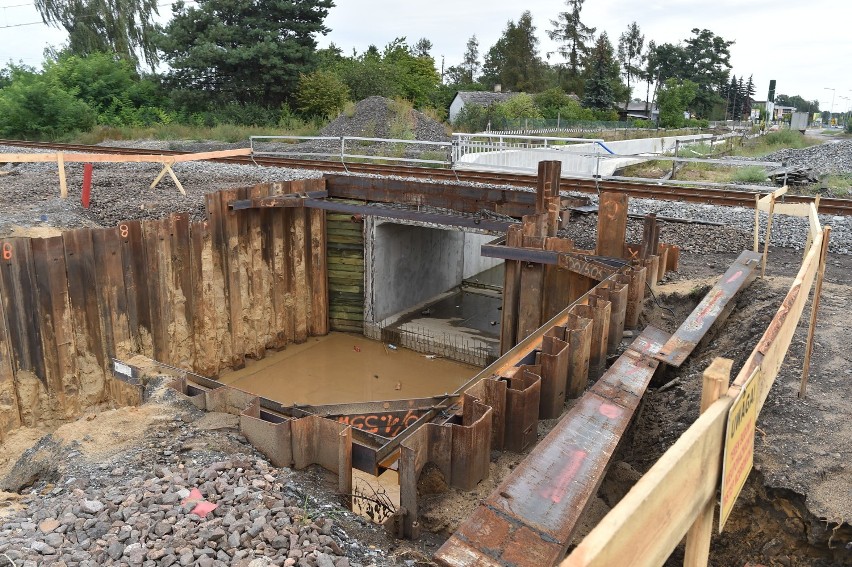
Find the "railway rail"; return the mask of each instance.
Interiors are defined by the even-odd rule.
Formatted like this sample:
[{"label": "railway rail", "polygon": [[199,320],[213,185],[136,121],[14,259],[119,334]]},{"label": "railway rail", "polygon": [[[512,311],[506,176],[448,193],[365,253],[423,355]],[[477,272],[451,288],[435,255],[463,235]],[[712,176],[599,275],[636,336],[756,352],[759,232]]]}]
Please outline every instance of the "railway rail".
[{"label": "railway rail", "polygon": [[[247,156],[211,159],[216,162],[243,165],[259,165],[271,167],[299,168],[355,174],[408,177],[426,180],[450,182],[480,183],[521,187],[536,187],[537,175],[474,170],[362,163],[343,163],[338,161],[302,159],[265,156]],[[563,178],[560,183],[560,190],[587,193],[596,193],[603,191],[624,193],[635,198],[670,200],[726,206],[754,208],[756,191],[728,188],[707,188],[669,185],[651,180],[647,182],[601,179]],[[68,152],[101,153],[134,155],[178,155],[186,153],[181,151],[39,142],[0,139],[0,145]],[[820,213],[835,215],[852,215],[852,200],[833,198],[821,198],[819,205]],[[813,201],[811,197],[787,194],[781,199],[788,203],[807,203]]]}]

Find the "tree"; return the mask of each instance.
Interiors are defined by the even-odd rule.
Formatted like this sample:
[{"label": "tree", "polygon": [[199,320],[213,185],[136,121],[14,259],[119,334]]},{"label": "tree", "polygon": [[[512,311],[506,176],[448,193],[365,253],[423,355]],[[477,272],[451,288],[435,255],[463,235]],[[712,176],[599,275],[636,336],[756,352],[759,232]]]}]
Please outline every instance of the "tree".
[{"label": "tree", "polygon": [[464,78],[466,83],[471,84],[475,82],[481,65],[479,61],[479,43],[475,34],[468,39],[462,63],[460,66],[464,73]]},{"label": "tree", "polygon": [[336,75],[329,71],[319,70],[307,75],[301,75],[296,95],[297,109],[306,116],[325,118],[331,117],[341,111],[348,99],[348,89],[344,82]]},{"label": "tree", "polygon": [[744,88],[744,92],[743,113],[745,116],[750,117],[752,112],[752,104],[753,97],[756,93],[756,89],[753,80],[753,75],[750,75],[748,80]]},{"label": "tree", "polygon": [[530,11],[525,11],[516,23],[509,20],[502,35],[486,55],[483,70],[483,80],[490,87],[500,83],[504,90],[536,92],[543,84],[543,63],[538,54],[538,42]]},{"label": "tree", "polygon": [[714,106],[722,101],[718,93],[727,82],[730,68],[730,47],[735,41],[727,41],[706,29],[701,30],[695,28],[691,30],[693,37],[686,39],[684,49],[687,65],[681,78],[690,80],[696,84],[698,89],[695,101],[695,109],[698,115],[702,117],[708,116]]},{"label": "tree", "polygon": [[585,72],[586,78],[583,105],[587,107],[602,110],[608,110],[612,108],[616,98],[616,92],[621,86],[619,65],[614,56],[614,50],[605,32],[600,35],[587,59]]},{"label": "tree", "polygon": [[642,72],[641,66],[646,57],[643,52],[644,44],[644,35],[641,34],[638,24],[634,21],[628,26],[626,31],[621,34],[618,45],[618,59],[622,65],[624,73],[627,79],[627,89],[628,93],[626,103],[630,103],[631,89],[630,85],[632,76],[641,76]]},{"label": "tree", "polygon": [[550,39],[560,44],[556,51],[567,61],[568,70],[571,77],[576,79],[580,74],[580,65],[589,52],[589,45],[593,40],[596,29],[585,25],[580,19],[580,14],[585,0],[566,0],[565,4],[569,10],[559,13],[556,19],[550,21],[553,28],[547,32]]},{"label": "tree", "polygon": [[431,51],[433,47],[432,42],[428,39],[424,37],[419,39],[414,45],[411,51],[412,55],[416,57],[431,57]]},{"label": "tree", "polygon": [[30,69],[22,67],[12,67],[9,71],[10,83],[0,90],[0,135],[11,137],[34,138],[53,138],[70,132],[90,130],[95,124],[97,114],[84,102],[75,97],[76,93],[65,90],[54,77],[37,73]]},{"label": "tree", "polygon": [[276,108],[294,95],[301,74],[312,72],[316,63],[316,35],[329,32],[323,22],[333,4],[332,0],[269,0],[265,2],[244,2],[237,0],[198,0],[198,7],[187,7],[182,0],[173,4],[173,17],[157,41],[171,70],[168,79],[174,87],[198,94],[208,101],[234,101],[241,104],[256,104]]},{"label": "tree", "polygon": [[141,54],[145,62],[153,69],[158,61],[157,51],[155,43],[156,27],[154,19],[158,14],[157,0],[35,0],[35,5],[45,23],[64,28],[69,34],[68,52],[77,55],[86,55],[97,52],[114,53],[138,66],[139,62],[137,52]]},{"label": "tree", "polygon": [[689,80],[678,81],[677,79],[671,78],[665,82],[658,95],[659,105],[660,110],[659,117],[660,126],[666,128],[679,128],[683,126],[685,122],[684,113],[696,98],[698,87],[695,83]]}]

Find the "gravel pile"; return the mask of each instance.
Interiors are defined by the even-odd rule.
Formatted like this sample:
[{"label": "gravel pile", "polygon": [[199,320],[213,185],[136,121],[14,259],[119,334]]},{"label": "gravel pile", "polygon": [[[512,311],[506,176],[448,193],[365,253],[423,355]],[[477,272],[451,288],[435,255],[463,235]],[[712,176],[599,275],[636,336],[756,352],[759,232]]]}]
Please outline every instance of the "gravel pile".
[{"label": "gravel pile", "polygon": [[[398,136],[392,129],[394,122],[399,119],[393,109],[395,102],[385,97],[373,96],[358,102],[355,106],[354,113],[350,116],[343,114],[331,122],[319,132],[321,136],[355,136],[379,138],[393,138]],[[451,141],[443,123],[439,122],[416,110],[411,110],[406,118],[410,126],[416,140],[439,142]]]},{"label": "gravel pile", "polygon": [[342,507],[324,480],[314,472],[275,468],[239,434],[236,415],[202,413],[183,401],[165,409],[156,423],[128,449],[101,459],[92,459],[84,446],[93,440],[88,435],[70,442],[49,434],[26,452],[3,481],[6,489],[16,490],[16,483],[33,483],[16,503],[20,509],[11,513],[0,507],[0,566],[13,565],[32,567],[43,565],[90,567],[109,565],[164,567],[182,565],[260,567],[270,565],[309,567],[357,567],[364,564],[386,564],[386,552],[370,549],[369,540],[382,550],[392,548],[381,529]]},{"label": "gravel pile", "polygon": [[768,161],[781,161],[790,166],[796,166],[811,167],[818,175],[845,173],[852,173],[852,140],[837,140],[801,149],[786,149],[780,150],[758,159]]}]

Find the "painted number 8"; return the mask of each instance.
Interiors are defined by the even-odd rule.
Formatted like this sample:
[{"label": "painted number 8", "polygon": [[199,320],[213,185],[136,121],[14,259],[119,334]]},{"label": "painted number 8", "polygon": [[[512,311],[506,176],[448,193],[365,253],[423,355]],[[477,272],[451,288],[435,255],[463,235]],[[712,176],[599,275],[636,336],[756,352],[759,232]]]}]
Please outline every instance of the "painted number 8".
[{"label": "painted number 8", "polygon": [[4,260],[11,260],[13,256],[12,249],[12,247],[10,243],[3,243],[2,248],[2,256]]},{"label": "painted number 8", "polygon": [[128,237],[129,233],[129,229],[127,225],[122,223],[119,227],[121,237],[124,238]]}]

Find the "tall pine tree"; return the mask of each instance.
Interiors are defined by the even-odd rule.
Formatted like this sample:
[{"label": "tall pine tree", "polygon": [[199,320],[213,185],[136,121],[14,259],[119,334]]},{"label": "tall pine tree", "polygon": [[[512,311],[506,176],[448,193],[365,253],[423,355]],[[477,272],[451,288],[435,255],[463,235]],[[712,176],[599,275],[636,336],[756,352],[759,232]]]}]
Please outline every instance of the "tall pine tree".
[{"label": "tall pine tree", "polygon": [[558,43],[557,52],[566,60],[569,82],[573,87],[577,82],[581,73],[581,64],[590,51],[590,45],[593,41],[596,28],[587,26],[581,21],[580,16],[584,0],[566,0],[567,11],[559,13],[556,20],[551,20],[552,29],[547,32],[550,39]]},{"label": "tall pine tree", "polygon": [[332,0],[267,0],[263,2],[246,2],[239,0],[197,0],[197,7],[188,7],[180,0],[173,5],[173,17],[166,27],[158,42],[171,71],[167,79],[174,86],[197,98],[225,102],[251,103],[274,107],[291,98],[296,89],[300,74],[312,72],[316,62],[316,36],[330,31],[323,23],[333,4]]}]

